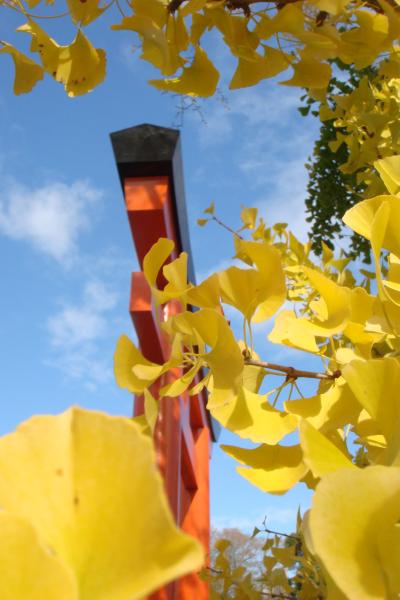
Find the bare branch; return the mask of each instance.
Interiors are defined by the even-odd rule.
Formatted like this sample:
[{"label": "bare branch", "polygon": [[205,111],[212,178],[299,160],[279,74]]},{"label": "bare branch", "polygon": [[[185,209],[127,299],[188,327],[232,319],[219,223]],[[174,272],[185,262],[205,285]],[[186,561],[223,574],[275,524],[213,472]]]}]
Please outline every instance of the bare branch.
[{"label": "bare branch", "polygon": [[259,361],[247,358],[245,358],[245,364],[264,368],[280,372],[286,375],[288,380],[295,380],[298,378],[307,378],[323,380],[335,380],[341,376],[341,370],[336,370],[331,373],[326,373],[297,369],[293,367],[277,364],[267,361]]}]

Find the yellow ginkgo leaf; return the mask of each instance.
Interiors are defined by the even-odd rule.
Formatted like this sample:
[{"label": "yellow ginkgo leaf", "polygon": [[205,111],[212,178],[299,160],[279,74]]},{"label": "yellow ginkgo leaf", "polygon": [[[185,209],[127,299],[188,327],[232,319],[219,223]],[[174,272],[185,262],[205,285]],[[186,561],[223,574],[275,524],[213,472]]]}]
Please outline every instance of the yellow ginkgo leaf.
[{"label": "yellow ginkgo leaf", "polygon": [[247,87],[255,85],[264,79],[273,77],[285,70],[290,66],[290,62],[287,56],[282,52],[271,47],[264,47],[264,57],[256,53],[250,58],[239,57],[238,65],[229,85],[231,90]]},{"label": "yellow ginkgo leaf", "polygon": [[184,297],[187,303],[202,308],[215,308],[220,307],[220,302],[219,285],[218,274],[214,273],[209,277],[199,284],[193,287],[187,291]]},{"label": "yellow ginkgo leaf", "polygon": [[[173,364],[167,363],[160,365],[147,360],[140,351],[127,336],[123,335],[118,340],[114,356],[114,372],[116,381],[119,386],[128,390],[133,393],[141,393],[148,387],[164,372],[170,368]],[[179,357],[178,356],[175,363],[179,364]]]},{"label": "yellow ginkgo leaf", "polygon": [[[153,245],[144,258],[143,263],[143,271],[146,279],[151,289],[153,298],[156,300],[157,304],[162,304],[174,298],[183,297],[191,287],[187,282],[187,253],[182,252],[179,257],[164,265],[174,249],[174,242],[166,238],[159,238],[159,240]],[[161,269],[167,283],[162,291],[158,288],[157,282]]]},{"label": "yellow ginkgo leaf", "polygon": [[268,493],[283,494],[295,485],[301,479],[306,475],[308,469],[302,460],[302,452],[299,445],[293,446],[265,445],[265,444],[253,449],[248,449],[225,445],[221,445],[221,448],[230,456],[246,466],[245,468],[238,467],[237,472],[254,485]]},{"label": "yellow ginkgo leaf", "polygon": [[331,78],[331,68],[329,64],[320,62],[314,59],[306,57],[303,57],[300,61],[291,65],[294,72],[292,78],[281,83],[282,85],[295,86],[310,89],[325,89],[328,85]]},{"label": "yellow ginkgo leaf", "polygon": [[105,8],[100,6],[100,0],[67,0],[67,4],[70,12],[71,17],[74,23],[82,25],[87,25],[96,19],[104,12]]},{"label": "yellow ginkgo leaf", "polygon": [[316,348],[315,336],[324,337],[329,337],[343,331],[348,321],[350,315],[349,290],[340,286],[330,279],[317,271],[307,267],[302,267],[312,286],[319,294],[319,300],[313,302],[312,307],[318,318],[308,319],[302,317],[297,319],[292,311],[282,311],[282,315],[278,315],[274,328],[269,336],[270,340],[278,343],[282,343],[315,352]]},{"label": "yellow ginkgo leaf", "polygon": [[104,80],[106,69],[106,59],[104,50],[94,48],[80,29],[75,39],[70,45],[61,47],[59,58],[59,62],[57,70],[56,79],[63,84],[68,95],[72,97],[84,94],[92,90]]},{"label": "yellow ginkgo leaf", "polygon": [[189,37],[183,17],[181,11],[177,11],[174,15],[168,15],[167,19],[166,34],[167,41],[169,45],[175,47],[178,53],[184,52],[188,49],[189,43]]},{"label": "yellow ginkgo leaf", "polygon": [[315,477],[322,477],[327,473],[334,471],[341,468],[356,468],[349,459],[334,443],[321,433],[305,420],[302,420],[299,428],[300,434],[300,443],[303,453],[303,460],[312,472]]},{"label": "yellow ginkgo leaf", "polygon": [[39,80],[42,80],[44,75],[43,68],[28,57],[9,44],[2,42],[2,47],[0,47],[0,53],[5,53],[10,54],[13,60],[15,68],[14,93],[17,95],[30,92]]},{"label": "yellow ginkgo leaf", "polygon": [[247,262],[252,263],[260,275],[258,283],[259,289],[256,291],[257,309],[252,321],[257,323],[267,320],[276,313],[286,299],[286,286],[285,277],[282,265],[282,258],[278,249],[266,242],[253,242],[240,240],[237,245],[237,257]]},{"label": "yellow ginkgo leaf", "polygon": [[256,269],[243,269],[233,266],[225,270],[218,273],[219,285],[222,301],[234,307],[241,312],[247,321],[250,321],[260,301],[260,294],[263,284],[261,275]]},{"label": "yellow ginkgo leaf", "polygon": [[249,207],[245,207],[241,210],[240,217],[243,224],[242,229],[254,229],[256,224],[257,219],[258,209],[256,208]]},{"label": "yellow ginkgo leaf", "polygon": [[398,525],[400,498],[400,468],[375,466],[362,469],[342,469],[326,475],[318,485],[307,524],[309,530],[306,539],[311,537],[311,544],[325,572],[347,599],[377,600],[383,598],[396,598],[400,591],[399,579],[400,565],[400,538]]},{"label": "yellow ginkgo leaf", "polygon": [[181,15],[184,17],[188,16],[190,14],[195,13],[199,11],[204,8],[207,3],[208,0],[188,0],[188,2],[181,7],[180,10]]},{"label": "yellow ginkgo leaf", "polygon": [[284,402],[284,407],[286,411],[299,417],[306,419],[314,428],[319,429],[325,433],[342,428],[346,425],[357,421],[357,419],[362,407],[355,397],[348,384],[341,377],[325,392],[309,398],[303,398],[296,400],[291,400]]},{"label": "yellow ginkgo leaf", "polygon": [[58,416],[36,416],[24,423],[15,432],[0,439],[0,504],[3,509],[14,513],[32,524],[41,541],[75,573],[80,600],[132,600],[142,598],[168,581],[199,568],[204,557],[200,544],[179,530],[174,523],[163,489],[162,479],[156,468],[152,441],[129,419],[73,408]]},{"label": "yellow ginkgo leaf", "polygon": [[157,420],[159,411],[158,410],[158,402],[147,388],[144,391],[144,415],[151,433],[153,435]]},{"label": "yellow ginkgo leaf", "polygon": [[267,338],[272,342],[278,344],[282,344],[309,352],[314,353],[319,353],[319,348],[316,342],[315,335],[310,331],[306,320],[297,318],[296,313],[290,310],[282,310],[275,319],[273,328]]},{"label": "yellow ginkgo leaf", "polygon": [[346,212],[343,218],[344,223],[357,233],[372,241],[372,227],[374,223],[374,217],[382,205],[387,203],[389,208],[389,217],[383,234],[382,247],[400,257],[400,231],[398,225],[400,221],[400,201],[398,197],[388,195],[386,196],[377,196],[358,203]]},{"label": "yellow ginkgo leaf", "polygon": [[294,415],[290,415],[279,410],[271,406],[268,402],[266,395],[259,395],[244,388],[242,388],[237,398],[229,404],[211,409],[212,416],[224,427],[232,431],[241,437],[257,443],[275,444],[288,434],[295,430],[299,421]]},{"label": "yellow ginkgo leaf", "polygon": [[263,14],[256,27],[255,30],[258,36],[262,39],[268,39],[273,35],[280,32],[292,34],[294,36],[304,33],[304,15],[302,9],[296,3],[291,3],[289,4],[285,4],[271,19],[267,14]]},{"label": "yellow ginkgo leaf", "polygon": [[229,403],[235,399],[242,385],[244,362],[241,350],[226,320],[222,315],[211,309],[203,309],[193,313],[187,311],[177,315],[171,319],[171,324],[175,331],[179,332],[191,339],[191,343],[196,346],[200,340],[204,348],[205,344],[212,349],[208,353],[201,353],[201,359],[212,372],[212,383],[209,388],[211,392],[208,399],[208,408]]},{"label": "yellow ginkgo leaf", "polygon": [[55,555],[39,538],[34,528],[28,521],[8,512],[0,511],[0,596],[2,600],[68,600],[79,600],[79,595],[76,577],[69,567]]},{"label": "yellow ginkgo leaf", "polygon": [[394,155],[396,156],[391,156],[375,161],[374,164],[375,169],[377,170],[387,189],[390,194],[395,195],[399,194],[400,190],[400,155]]},{"label": "yellow ginkgo leaf", "polygon": [[162,11],[162,19],[158,13],[158,8],[162,4],[158,2],[148,2],[149,11],[143,10],[143,2],[141,2],[141,10],[132,15],[124,17],[120,24],[111,26],[115,30],[131,30],[137,32],[142,40],[142,53],[140,58],[149,62],[167,76],[174,74],[178,68],[182,67],[186,61],[179,56],[176,46],[173,44],[168,45],[166,34],[163,28],[166,22],[167,12],[165,6],[161,7]]},{"label": "yellow ginkgo leaf", "polygon": [[194,379],[199,371],[203,366],[201,361],[198,361],[194,366],[182,375],[175,378],[169,383],[164,386],[160,389],[160,396],[176,397],[182,394],[187,389]]},{"label": "yellow ginkgo leaf", "polygon": [[56,79],[61,47],[35,22],[30,19],[27,23],[19,27],[16,31],[25,32],[31,35],[32,39],[30,48],[32,52],[38,53],[44,69]]},{"label": "yellow ginkgo leaf", "polygon": [[317,336],[330,336],[342,331],[350,318],[350,307],[349,290],[339,285],[321,273],[314,269],[307,267],[303,267],[304,271],[313,288],[319,293],[320,297],[318,301],[313,303],[313,310],[317,313],[318,317],[311,320],[307,321],[310,332]]},{"label": "yellow ginkgo leaf", "polygon": [[320,11],[324,11],[333,15],[337,15],[343,12],[348,4],[349,4],[349,0],[312,0],[312,4],[314,4]]},{"label": "yellow ginkgo leaf", "polygon": [[60,46],[43,30],[34,21],[30,21],[17,29],[18,31],[27,32],[32,36],[31,50],[39,53],[44,69],[58,81],[63,84],[70,97],[85,94],[102,82],[105,76],[106,59],[104,50],[94,48],[80,29],[73,42],[66,46]]},{"label": "yellow ginkgo leaf", "polygon": [[179,77],[163,80],[150,80],[149,83],[160,90],[192,96],[208,97],[214,95],[219,79],[219,73],[202,48],[197,45],[194,58],[190,66],[184,68],[182,73]]},{"label": "yellow ginkgo leaf", "polygon": [[366,361],[356,360],[345,366],[343,370],[343,376],[360,404],[364,407],[373,420],[377,422],[388,444],[388,459],[389,464],[396,459],[400,450],[400,442],[398,438],[398,433],[400,426],[400,403],[398,391],[400,387],[400,365],[397,359],[390,357],[382,359],[375,359]]},{"label": "yellow ginkgo leaf", "polygon": [[134,375],[132,368],[134,365],[142,363],[146,365],[151,363],[145,359],[139,350],[127,336],[123,335],[118,340],[114,356],[114,373],[116,382],[120,387],[125,388],[134,393],[140,393],[150,384],[151,380],[144,382]]}]

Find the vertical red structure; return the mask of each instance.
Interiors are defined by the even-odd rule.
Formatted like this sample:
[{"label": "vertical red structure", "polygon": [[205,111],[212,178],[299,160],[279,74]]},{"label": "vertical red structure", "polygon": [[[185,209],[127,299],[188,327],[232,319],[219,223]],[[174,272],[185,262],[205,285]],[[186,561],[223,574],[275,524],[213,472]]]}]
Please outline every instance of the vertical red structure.
[{"label": "vertical red structure", "polygon": [[[190,281],[194,282],[194,274],[191,256],[184,190],[179,131],[150,125],[141,125],[110,134],[124,197],[130,227],[141,269],[145,254],[160,237],[166,237],[175,241],[175,258],[183,250],[189,254],[188,269]],[[159,467],[163,475],[169,502],[177,524],[200,541],[208,554],[210,533],[209,510],[209,462],[212,442],[214,438],[213,424],[206,410],[206,392],[190,398],[187,393],[177,398],[164,398],[161,402],[159,418],[155,431],[155,438]],[[161,363],[167,360],[169,349],[159,323],[169,315],[180,310],[180,304],[172,302],[157,310],[152,304],[150,291],[142,271],[132,273],[130,303],[130,312],[142,353],[150,360]],[[196,574],[190,574],[151,595],[151,600],[207,600],[209,596],[207,584]],[[143,410],[143,398],[137,397],[134,403],[134,415],[141,414]]]}]

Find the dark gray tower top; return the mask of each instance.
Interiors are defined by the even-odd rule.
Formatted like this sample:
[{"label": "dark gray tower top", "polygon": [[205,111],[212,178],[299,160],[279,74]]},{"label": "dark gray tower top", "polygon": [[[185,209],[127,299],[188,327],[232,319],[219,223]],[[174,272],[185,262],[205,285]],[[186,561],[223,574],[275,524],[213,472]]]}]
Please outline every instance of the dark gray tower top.
[{"label": "dark gray tower top", "polygon": [[191,250],[185,197],[181,148],[179,130],[171,129],[148,124],[143,124],[115,132],[110,134],[113,150],[122,187],[124,179],[133,177],[164,176],[169,177],[178,235],[181,247],[179,251],[186,251],[189,256],[188,266],[189,278],[194,283],[195,281]]}]

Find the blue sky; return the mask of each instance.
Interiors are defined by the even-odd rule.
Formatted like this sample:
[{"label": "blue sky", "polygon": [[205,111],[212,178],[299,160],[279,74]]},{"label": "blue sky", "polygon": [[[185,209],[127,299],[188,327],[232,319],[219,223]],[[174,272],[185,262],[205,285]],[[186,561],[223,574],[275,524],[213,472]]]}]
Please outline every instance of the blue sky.
[{"label": "blue sky", "polygon": [[[105,26],[93,26],[88,33],[99,46],[103,35],[113,46],[108,58],[109,73],[106,82],[91,94],[74,100],[66,97],[61,87],[46,79],[28,96],[13,97],[11,58],[1,55],[0,128],[0,239],[1,273],[0,320],[2,401],[1,405],[0,434],[12,430],[20,421],[35,413],[58,413],[73,404],[129,415],[132,403],[130,395],[115,386],[112,371],[112,355],[119,334],[133,334],[128,312],[130,273],[137,266],[108,134],[143,122],[172,127],[184,118],[181,129],[186,193],[194,264],[198,280],[213,270],[226,266],[233,252],[230,237],[215,225],[199,228],[195,221],[214,199],[220,216],[228,223],[236,227],[241,205],[257,206],[269,222],[287,221],[298,235],[304,237],[307,229],[304,217],[306,174],[304,166],[317,134],[317,123],[298,115],[298,92],[269,81],[251,89],[229,93],[223,80],[219,97],[199,103],[201,118],[194,109],[179,113],[179,99],[155,91],[145,83],[156,74],[131,51],[136,39],[128,33],[108,33]],[[214,446],[212,463],[211,500],[213,524],[218,527],[235,526],[250,529],[268,515],[270,527],[286,531],[293,527],[298,504],[307,505],[309,495],[302,487],[283,497],[267,496],[244,481],[235,471],[235,463]],[[257,350],[264,358],[309,367],[309,358],[294,358],[285,348],[274,347],[266,342],[266,330],[257,329]],[[233,66],[216,39],[211,38],[209,44],[218,51],[218,61],[223,70]],[[0,25],[0,39],[16,40],[9,32],[14,17],[5,17]],[[223,433],[221,442],[232,443],[234,437]],[[61,42],[67,42],[67,32],[60,28]]]}]

